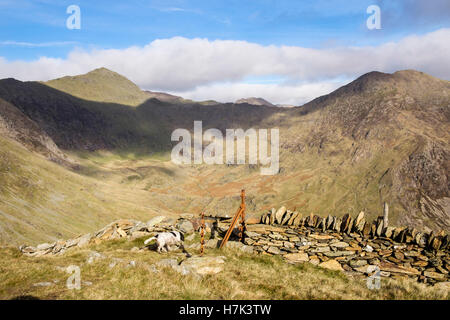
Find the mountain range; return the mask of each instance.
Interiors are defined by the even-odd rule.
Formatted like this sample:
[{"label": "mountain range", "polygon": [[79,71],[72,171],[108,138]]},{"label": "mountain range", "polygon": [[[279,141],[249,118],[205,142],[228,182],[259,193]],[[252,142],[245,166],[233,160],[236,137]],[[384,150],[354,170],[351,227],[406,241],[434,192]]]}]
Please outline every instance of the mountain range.
[{"label": "mountain range", "polygon": [[[230,103],[211,101],[198,102],[159,92],[145,91],[124,77],[102,67],[84,75],[65,77],[45,82],[24,82],[9,78],[0,80],[0,243],[14,243],[47,241],[94,230],[115,218],[126,217],[144,220],[158,214],[175,215],[185,212],[198,214],[201,210],[233,213],[239,201],[239,189],[246,188],[248,214],[257,214],[281,204],[305,214],[334,215],[355,214],[362,210],[372,219],[381,214],[384,201],[389,204],[391,223],[413,226],[423,230],[450,230],[449,162],[450,122],[450,82],[413,70],[406,70],[393,73],[370,72],[329,94],[317,98],[301,106],[281,109],[260,98],[249,98]],[[193,129],[194,120],[203,120],[203,129],[214,128],[224,131],[228,128],[280,128],[280,170],[276,176],[261,176],[255,165],[207,165],[179,166],[170,162],[170,152],[174,144],[170,139],[172,131],[177,128]]]}]

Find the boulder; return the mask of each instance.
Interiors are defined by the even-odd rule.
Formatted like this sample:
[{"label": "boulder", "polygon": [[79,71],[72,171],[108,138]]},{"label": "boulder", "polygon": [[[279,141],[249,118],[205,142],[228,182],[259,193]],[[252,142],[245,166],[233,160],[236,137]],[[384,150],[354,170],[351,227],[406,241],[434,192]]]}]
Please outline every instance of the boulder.
[{"label": "boulder", "polygon": [[188,220],[182,219],[176,224],[176,228],[186,234],[190,234],[194,232],[194,226],[192,222]]},{"label": "boulder", "polygon": [[158,216],[151,218],[153,219],[148,220],[146,224],[148,228],[149,227],[150,228],[160,223],[165,220],[166,216],[164,216],[160,215],[162,216]]},{"label": "boulder", "polygon": [[142,231],[137,231],[133,232],[130,236],[130,240],[134,240],[139,238],[146,237],[151,235],[151,233]]}]

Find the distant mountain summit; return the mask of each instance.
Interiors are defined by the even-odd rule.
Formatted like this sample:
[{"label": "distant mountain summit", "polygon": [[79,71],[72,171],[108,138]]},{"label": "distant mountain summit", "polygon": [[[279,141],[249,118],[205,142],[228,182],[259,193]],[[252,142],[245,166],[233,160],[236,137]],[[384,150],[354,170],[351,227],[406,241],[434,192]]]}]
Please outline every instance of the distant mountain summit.
[{"label": "distant mountain summit", "polygon": [[235,104],[243,104],[245,103],[251,105],[257,105],[273,107],[276,106],[262,98],[252,97],[249,98],[243,98],[236,101]]},{"label": "distant mountain summit", "polygon": [[136,106],[144,102],[151,97],[147,93],[143,91],[135,84],[124,76],[105,68],[99,68],[82,75],[72,76],[67,76],[45,82],[45,84],[56,89],[70,94],[76,97],[88,100],[103,102],[111,102],[125,105]]}]

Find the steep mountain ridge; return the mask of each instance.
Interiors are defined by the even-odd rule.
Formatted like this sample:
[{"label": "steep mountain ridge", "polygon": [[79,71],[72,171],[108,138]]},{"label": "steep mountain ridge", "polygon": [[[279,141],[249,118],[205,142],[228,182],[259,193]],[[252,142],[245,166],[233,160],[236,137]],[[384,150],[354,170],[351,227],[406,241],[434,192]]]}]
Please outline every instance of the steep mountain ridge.
[{"label": "steep mountain ridge", "polygon": [[351,156],[353,164],[369,159],[390,149],[397,150],[400,156],[394,160],[380,179],[380,199],[395,197],[407,214],[402,215],[399,222],[411,225],[420,225],[424,220],[430,220],[441,228],[448,229],[450,225],[449,200],[450,180],[449,175],[450,107],[450,82],[438,79],[417,71],[406,70],[390,74],[372,72],[362,76],[354,81],[330,94],[316,99],[296,110],[301,114],[315,113],[320,112],[321,117],[304,143],[317,146],[322,150],[328,144],[332,143],[340,134],[352,140],[352,147],[344,152]]},{"label": "steep mountain ridge", "polygon": [[[346,213],[356,214],[363,209],[371,220],[380,214],[384,201],[389,202],[392,221],[398,225],[404,224],[422,229],[450,230],[449,189],[450,83],[416,71],[407,70],[390,74],[371,72],[325,96],[316,99],[300,107],[286,108],[246,104],[220,104],[206,105],[194,102],[182,103],[151,97],[134,108],[121,103],[93,101],[90,92],[71,90],[71,79],[66,77],[67,93],[37,82],[23,82],[12,79],[0,80],[0,97],[9,108],[0,109],[0,117],[12,111],[30,121],[60,148],[80,162],[79,173],[128,192],[142,192],[154,207],[170,213],[195,212],[205,209],[212,212],[227,212],[234,209],[234,198],[241,187],[245,187],[249,196],[248,210],[257,213],[279,205],[295,208],[307,214],[313,212],[322,215],[330,213],[340,216]],[[223,131],[228,128],[280,128],[280,174],[268,177],[260,176],[258,168],[253,166],[173,166],[168,155],[174,144],[170,139],[171,132],[178,127],[192,130],[194,120],[203,120],[203,129],[217,128]],[[24,132],[20,142],[26,144],[37,134]],[[115,89],[97,87],[99,97]],[[127,199],[121,205],[126,212],[134,210]],[[140,155],[138,159],[122,158],[121,154]],[[150,157],[156,154],[161,154],[163,162]],[[0,211],[8,209],[8,205],[1,204]],[[87,77],[99,78],[97,72]]]}]

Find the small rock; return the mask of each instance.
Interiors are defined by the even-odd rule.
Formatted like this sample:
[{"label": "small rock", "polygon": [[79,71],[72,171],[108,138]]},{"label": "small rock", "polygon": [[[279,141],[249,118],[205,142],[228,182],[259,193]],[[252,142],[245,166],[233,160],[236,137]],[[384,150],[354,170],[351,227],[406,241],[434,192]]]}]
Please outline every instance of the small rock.
[{"label": "small rock", "polygon": [[89,253],[88,260],[87,258],[86,263],[90,264],[94,263],[94,262],[102,259],[105,258],[103,255],[98,252],[94,251],[92,251]]},{"label": "small rock", "polygon": [[333,259],[326,261],[319,264],[318,266],[324,268],[331,270],[341,271],[345,271],[344,270],[339,262]]},{"label": "small rock", "polygon": [[285,255],[284,254],[284,258],[289,262],[296,263],[304,262],[308,262],[309,260],[308,254],[303,252],[298,252],[300,253],[289,253]]},{"label": "small rock", "polygon": [[245,245],[244,245],[239,249],[245,253],[249,254],[253,254],[254,253],[254,249],[253,246]]},{"label": "small rock", "polygon": [[[218,248],[218,246],[219,240],[217,239],[210,239],[206,241],[205,246],[207,248]],[[227,245],[232,242],[230,241]]]},{"label": "small rock", "polygon": [[91,234],[86,234],[84,235],[78,239],[77,247],[78,245],[78,247],[82,247],[88,244],[90,241],[92,237]]},{"label": "small rock", "polygon": [[267,251],[268,253],[272,254],[277,255],[281,254],[281,251],[277,248],[279,247],[270,246]]},{"label": "small rock", "polygon": [[317,234],[313,234],[308,237],[315,239],[316,240],[329,240],[334,239],[334,237],[329,235],[321,235]]},{"label": "small rock", "polygon": [[372,272],[376,269],[376,266],[374,265],[367,264],[363,266],[355,267],[353,268],[354,270],[365,274],[368,274]]},{"label": "small rock", "polygon": [[316,256],[310,256],[309,258],[309,262],[315,265],[317,265],[321,262],[319,258]]},{"label": "small rock", "polygon": [[54,284],[51,282],[41,282],[33,284],[33,286],[38,287],[46,287],[51,286]]},{"label": "small rock", "polygon": [[317,247],[309,251],[311,253],[322,253],[329,252],[331,251],[330,247],[326,246],[322,246],[324,247]]},{"label": "small rock", "polygon": [[178,261],[176,259],[172,259],[168,258],[170,259],[163,259],[157,262],[156,265],[156,266],[163,267],[173,267],[178,265]]},{"label": "small rock", "polygon": [[245,231],[244,233],[247,237],[252,238],[256,238],[260,236],[260,234],[256,232],[249,231]]},{"label": "small rock", "polygon": [[41,244],[40,244],[35,248],[39,251],[43,251],[53,248],[55,245],[55,243],[51,244],[45,243]]},{"label": "small rock", "polygon": [[403,274],[412,275],[419,275],[420,273],[417,269],[413,268],[403,267],[405,266],[400,266],[385,261],[381,261],[379,266],[381,270],[389,272],[399,273]]},{"label": "small rock", "polygon": [[331,247],[340,248],[344,248],[349,247],[349,244],[345,242],[337,242],[335,243],[331,243],[330,245]]},{"label": "small rock", "polygon": [[223,270],[223,265],[225,261],[225,257],[218,256],[220,257],[194,257],[184,260],[181,264],[176,270],[182,274],[186,274],[193,273],[201,276],[209,274],[217,274]]},{"label": "small rock", "polygon": [[423,275],[429,278],[435,279],[438,280],[445,280],[445,275],[440,273],[429,271],[424,271]]},{"label": "small rock", "polygon": [[351,260],[350,259],[349,264],[352,268],[356,268],[361,267],[367,265],[367,260]]}]

